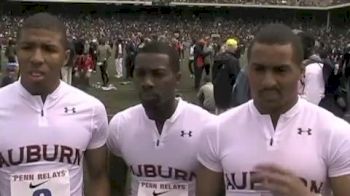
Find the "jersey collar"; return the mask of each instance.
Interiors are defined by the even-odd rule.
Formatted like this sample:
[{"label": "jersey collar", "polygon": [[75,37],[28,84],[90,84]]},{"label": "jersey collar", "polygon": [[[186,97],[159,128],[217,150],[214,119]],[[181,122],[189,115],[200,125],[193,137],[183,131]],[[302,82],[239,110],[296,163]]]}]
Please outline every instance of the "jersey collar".
[{"label": "jersey collar", "polygon": [[[19,78],[19,80],[16,83],[19,95],[23,97],[26,100],[36,105],[37,104],[41,105],[40,106],[41,108],[44,103],[42,101],[41,96],[37,95],[33,95],[28,92],[21,83]],[[61,87],[65,84],[61,80],[58,86],[52,93],[48,95],[46,99],[45,104],[46,106],[46,104],[58,99],[57,98],[63,93],[61,93],[63,88]]]},{"label": "jersey collar", "polygon": [[[298,100],[296,104],[286,112],[279,117],[286,118],[290,118],[294,116],[299,112],[301,108],[300,106],[304,100],[303,100],[298,97]],[[254,104],[253,100],[252,100],[248,103],[249,105],[249,109],[252,113],[253,114],[259,117],[263,117],[270,116],[267,114],[261,114],[258,110]]]},{"label": "jersey collar", "polygon": [[168,119],[171,123],[175,122],[175,121],[180,114],[182,113],[184,105],[184,102],[180,97],[175,99],[179,100],[178,101],[178,103],[175,111],[172,116]]},{"label": "jersey collar", "polygon": [[[184,104],[184,101],[182,100],[183,99],[179,97],[175,99],[178,100],[178,103],[175,111],[167,121],[171,123],[175,122],[175,120],[179,117],[183,110],[185,102]],[[143,112],[146,118],[149,119],[143,107],[143,111],[145,112]]]}]

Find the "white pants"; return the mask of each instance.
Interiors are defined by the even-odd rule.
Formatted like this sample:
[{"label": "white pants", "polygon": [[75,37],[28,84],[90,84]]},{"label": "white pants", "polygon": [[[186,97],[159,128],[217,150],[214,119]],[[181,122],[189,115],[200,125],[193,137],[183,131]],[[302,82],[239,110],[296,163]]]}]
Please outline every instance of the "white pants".
[{"label": "white pants", "polygon": [[62,67],[61,70],[62,80],[68,84],[71,84],[72,82],[72,67]]},{"label": "white pants", "polygon": [[118,58],[116,59],[115,60],[116,72],[117,76],[122,77],[123,75],[123,58]]}]

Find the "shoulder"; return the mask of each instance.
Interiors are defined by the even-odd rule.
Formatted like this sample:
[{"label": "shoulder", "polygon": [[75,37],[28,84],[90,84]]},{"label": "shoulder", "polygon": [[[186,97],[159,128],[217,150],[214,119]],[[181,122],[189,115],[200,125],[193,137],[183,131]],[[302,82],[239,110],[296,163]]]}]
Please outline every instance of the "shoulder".
[{"label": "shoulder", "polygon": [[249,107],[250,104],[253,104],[253,101],[251,100],[247,102],[236,107],[232,108],[225,112],[221,114],[217,117],[217,120],[219,124],[231,123],[235,121],[239,121],[241,119],[246,119],[247,115],[249,115],[250,112]]},{"label": "shoulder", "polygon": [[308,119],[308,123],[313,123],[322,130],[324,130],[327,135],[333,133],[338,134],[342,134],[345,132],[346,134],[350,134],[350,124],[343,119],[340,118],[336,116],[332,113],[325,109],[301,99],[300,101],[302,106],[301,115],[303,119]]},{"label": "shoulder", "polygon": [[112,119],[111,120],[110,124],[112,125],[117,123],[119,127],[122,124],[127,124],[131,122],[135,122],[138,116],[143,115],[144,111],[144,110],[141,104],[140,104],[133,106],[121,111],[114,115]]},{"label": "shoulder", "polygon": [[184,110],[183,112],[187,115],[189,115],[188,119],[189,118],[191,118],[199,120],[206,120],[211,119],[216,116],[212,114],[200,107],[196,105],[189,103],[185,101],[181,100],[182,108],[183,106]]},{"label": "shoulder", "polygon": [[0,98],[1,102],[5,101],[7,97],[11,98],[12,99],[17,92],[16,93],[17,89],[16,91],[18,83],[19,82],[14,82],[14,83],[7,85],[4,87],[0,88]]},{"label": "shoulder", "polygon": [[77,104],[89,104],[89,107],[98,108],[105,108],[103,103],[98,99],[95,97],[94,97],[79,89],[67,84],[66,83],[61,81],[61,83],[63,90],[65,101]]},{"label": "shoulder", "polygon": [[321,63],[314,62],[309,64],[305,67],[305,71],[306,73],[310,73],[321,72],[322,71],[323,65],[322,63]]}]

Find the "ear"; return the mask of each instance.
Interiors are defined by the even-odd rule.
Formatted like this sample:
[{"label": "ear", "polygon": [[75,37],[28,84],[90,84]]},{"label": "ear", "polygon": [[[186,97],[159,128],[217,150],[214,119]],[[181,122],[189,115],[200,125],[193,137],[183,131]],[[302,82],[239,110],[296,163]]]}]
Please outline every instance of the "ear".
[{"label": "ear", "polygon": [[176,80],[176,84],[179,85],[182,77],[182,75],[180,71],[178,72],[177,72],[175,76]]},{"label": "ear", "polygon": [[63,66],[64,66],[68,63],[70,56],[71,52],[70,49],[68,49],[65,51],[64,62]]}]

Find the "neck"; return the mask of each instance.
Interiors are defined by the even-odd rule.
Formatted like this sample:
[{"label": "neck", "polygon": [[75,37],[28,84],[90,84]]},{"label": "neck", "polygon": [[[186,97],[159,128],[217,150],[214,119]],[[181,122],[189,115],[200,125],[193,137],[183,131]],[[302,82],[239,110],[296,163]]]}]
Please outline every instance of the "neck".
[{"label": "neck", "polygon": [[174,99],[172,101],[162,105],[161,105],[151,109],[146,109],[146,113],[149,118],[155,121],[158,123],[162,124],[173,115],[175,111],[178,104],[178,100]]},{"label": "neck", "polygon": [[48,95],[55,91],[58,87],[60,83],[60,80],[59,80],[52,84],[54,85],[50,85],[50,87],[46,86],[35,87],[31,86],[28,85],[21,80],[21,83],[22,85],[31,95],[36,96],[40,96],[44,104]]},{"label": "neck", "polygon": [[263,108],[256,105],[255,105],[258,110],[261,114],[266,114],[270,115],[271,120],[273,125],[275,129],[276,127],[280,116],[288,111],[297,103],[298,99],[297,95],[293,100],[278,108],[279,109],[274,109],[270,110],[264,109]]}]

